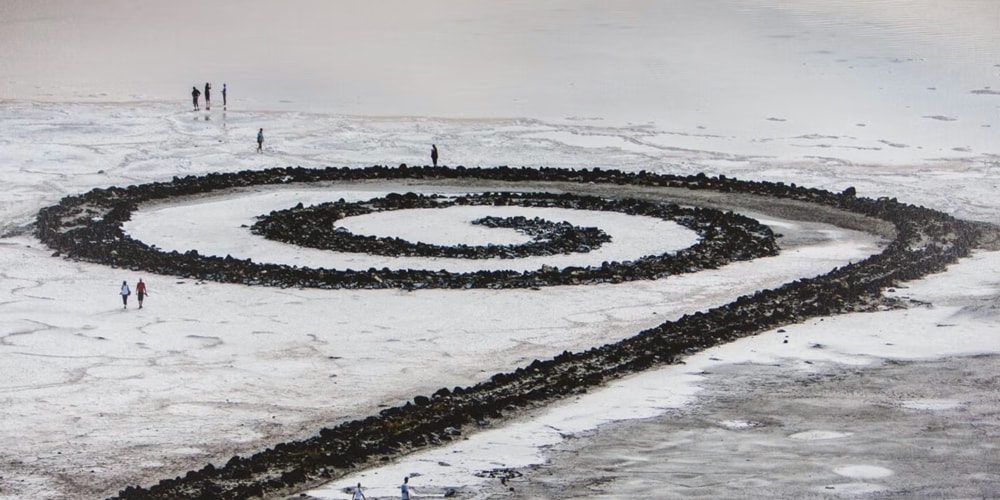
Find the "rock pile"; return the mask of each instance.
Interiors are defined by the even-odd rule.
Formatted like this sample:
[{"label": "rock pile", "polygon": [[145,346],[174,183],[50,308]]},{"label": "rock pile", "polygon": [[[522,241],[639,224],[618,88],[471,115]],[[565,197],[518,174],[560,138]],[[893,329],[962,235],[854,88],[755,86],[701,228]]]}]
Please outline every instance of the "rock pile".
[{"label": "rock pile", "polygon": [[[448,442],[467,430],[568,395],[579,393],[614,378],[675,361],[698,350],[811,317],[892,307],[880,294],[887,287],[943,270],[948,264],[968,255],[983,237],[979,227],[933,210],[902,204],[890,198],[859,199],[851,189],[838,193],[768,182],[750,182],[700,175],[687,177],[597,170],[518,169],[398,168],[374,167],[362,170],[329,170],[286,169],[179,179],[168,185],[107,189],[68,199],[39,213],[37,234],[48,244],[78,258],[98,259],[101,254],[127,247],[115,230],[139,201],[252,184],[364,178],[395,179],[407,177],[440,179],[471,178],[490,180],[584,182],[677,187],[733,193],[750,193],[823,205],[888,221],[896,227],[896,237],[881,253],[814,278],[798,280],[775,289],[758,291],[722,306],[669,321],[620,342],[540,360],[469,387],[443,388],[366,418],[332,425],[307,440],[281,443],[246,457],[234,456],[221,466],[210,465],[148,487],[127,487],[116,498],[240,498],[275,496],[346,474],[351,468],[372,464],[420,448]],[[87,253],[89,245],[101,248],[101,252]]]},{"label": "rock pile", "polygon": [[[365,237],[337,230],[333,224],[343,217],[385,210],[444,207],[456,204],[571,208],[582,210],[614,211],[672,220],[697,232],[701,239],[696,244],[677,252],[646,256],[627,262],[604,262],[599,266],[544,267],[530,271],[509,270],[462,272],[386,268],[361,270],[314,268],[255,262],[249,259],[200,255],[197,250],[164,252],[124,234],[122,225],[142,202],[163,198],[171,190],[189,194],[218,190],[219,179],[208,177],[186,181],[94,190],[82,196],[64,198],[60,204],[40,211],[36,233],[46,244],[70,258],[167,275],[250,285],[335,289],[384,288],[420,289],[429,288],[521,288],[647,280],[720,267],[734,261],[775,255],[779,250],[771,229],[748,217],[706,208],[691,208],[663,202],[545,193],[518,194],[505,192],[463,196],[451,201],[437,197],[412,194],[386,196],[366,204],[340,202],[273,212],[252,225],[252,231],[270,238],[304,246],[387,255],[408,255],[487,258],[498,256],[508,258],[588,250],[609,239],[606,233],[595,228],[579,228],[566,224],[552,224],[551,231],[535,242],[517,246],[449,247],[412,243],[396,238]],[[243,179],[235,174],[230,176],[230,187],[249,185],[258,178]],[[526,220],[524,230],[533,230]]]}]

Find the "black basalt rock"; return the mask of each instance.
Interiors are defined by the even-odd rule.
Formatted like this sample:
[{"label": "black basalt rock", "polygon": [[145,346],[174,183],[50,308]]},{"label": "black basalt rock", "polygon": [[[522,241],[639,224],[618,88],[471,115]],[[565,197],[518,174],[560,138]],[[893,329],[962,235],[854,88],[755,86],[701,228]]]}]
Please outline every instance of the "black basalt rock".
[{"label": "black basalt rock", "polygon": [[[654,279],[716,267],[735,261],[775,255],[779,249],[770,229],[747,217],[704,208],[684,208],[671,203],[560,194],[504,192],[462,196],[463,203],[503,206],[566,207],[652,216],[672,220],[698,233],[702,241],[677,252],[647,256],[633,262],[609,262],[596,267],[562,269],[548,268],[525,272],[501,271],[454,272],[402,269],[355,271],[348,269],[315,269],[255,262],[245,258],[203,256],[196,250],[164,252],[124,235],[121,225],[142,202],[161,197],[166,186],[158,183],[155,187],[133,186],[126,190],[95,190],[80,197],[66,197],[61,204],[39,212],[36,234],[48,245],[77,259],[190,278],[251,285],[340,289],[375,288],[423,289],[428,288],[520,288],[564,285],[610,283]],[[597,247],[610,239],[598,228],[578,228],[567,223],[527,220],[485,219],[487,224],[515,225],[539,238],[527,245],[482,247],[445,247],[411,243],[391,238],[359,237],[334,228],[333,223],[343,215],[370,213],[374,210],[452,206],[456,201],[408,193],[390,195],[366,204],[333,203],[309,208],[299,203],[292,210],[272,212],[253,225],[251,231],[294,244],[377,254],[462,258],[518,257],[564,253]],[[208,192],[218,190],[229,175],[215,175],[200,188]],[[312,172],[296,169],[295,174],[313,180],[326,174],[354,172],[323,170]],[[233,176],[228,187],[243,186],[262,181],[255,175],[245,179]],[[105,213],[91,207],[85,213],[89,220],[65,215],[83,213],[80,203],[109,207]],[[199,180],[186,178],[177,188],[186,192]],[[281,171],[280,182],[287,182],[287,171]],[[264,184],[278,181],[265,176]],[[113,193],[113,197],[101,198],[105,193]]]},{"label": "black basalt rock", "polygon": [[[286,168],[174,178],[173,182],[103,189],[64,198],[58,205],[40,210],[35,232],[44,243],[68,258],[103,263],[114,249],[117,263],[166,274],[270,286],[363,287],[403,286],[448,287],[532,287],[566,283],[573,278],[583,283],[644,279],[720,265],[748,255],[740,252],[753,241],[769,252],[767,232],[748,222],[735,224],[745,228],[720,239],[727,216],[697,209],[673,220],[687,220],[702,237],[698,250],[677,252],[676,262],[607,263],[589,270],[594,274],[584,280],[572,272],[558,269],[544,273],[490,273],[453,276],[446,273],[383,270],[363,272],[293,268],[199,255],[160,252],[121,234],[120,225],[142,202],[186,194],[199,194],[241,186],[326,181],[418,179],[477,179],[485,181],[587,183],[682,188],[759,195],[820,205],[884,220],[895,226],[895,237],[880,254],[812,278],[803,278],[770,290],[761,290],[721,306],[662,323],[623,340],[578,353],[566,352],[490,378],[472,386],[436,391],[431,399],[421,396],[360,420],[332,424],[306,440],[278,444],[215,469],[207,467],[146,487],[126,486],[116,498],[244,498],[285,495],[299,485],[342,475],[348,468],[373,464],[413,450],[416,445],[431,446],[496,419],[567,396],[619,377],[677,360],[707,347],[814,317],[845,312],[873,310],[893,305],[880,296],[882,289],[938,271],[970,253],[981,239],[980,227],[925,208],[902,204],[892,198],[860,199],[852,189],[837,193],[766,181],[741,181],[727,177],[661,175],[596,169],[407,167],[395,168],[376,166],[363,169],[332,168],[320,169]],[[633,210],[634,200],[602,200]],[[579,199],[573,199],[573,207],[588,207]]]}]

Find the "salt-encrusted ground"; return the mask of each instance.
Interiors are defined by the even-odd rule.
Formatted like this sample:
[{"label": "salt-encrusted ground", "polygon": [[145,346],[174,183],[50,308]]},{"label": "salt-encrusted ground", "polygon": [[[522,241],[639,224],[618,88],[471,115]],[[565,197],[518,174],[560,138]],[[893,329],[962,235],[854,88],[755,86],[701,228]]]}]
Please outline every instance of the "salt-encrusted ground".
[{"label": "salt-encrusted ground", "polygon": [[[617,8],[556,2],[476,5],[446,1],[336,10],[318,1],[290,9],[254,2],[132,7],[14,0],[0,7],[2,193],[0,197],[0,496],[8,498],[100,497],[311,433],[332,422],[361,417],[440,387],[463,386],[556,353],[620,339],[671,318],[870,255],[879,238],[755,213],[795,241],[781,256],[653,283],[515,291],[341,291],[260,289],[145,275],[54,258],[29,233],[37,209],[92,188],[167,180],[175,176],[268,167],[426,163],[430,143],[437,143],[445,164],[600,167],[784,181],[838,191],[854,185],[861,197],[891,196],[967,219],[999,224],[1000,127],[998,6],[991,2],[801,2],[732,1],[717,5],[630,2]],[[419,493],[429,495],[457,486],[466,498],[683,495],[710,497],[936,496],[997,496],[997,339],[998,252],[981,251],[947,271],[894,291],[929,304],[913,310],[818,319],[698,354],[683,365],[637,376],[460,443],[346,478],[309,494],[337,498],[360,479],[376,497],[390,497],[406,473]],[[148,207],[128,230],[141,239],[223,252],[268,251],[275,258],[310,259],[296,248],[282,253],[223,233],[295,197],[305,201],[358,195],[354,187],[341,192],[264,193]],[[142,277],[151,287],[146,308],[121,310],[116,287]],[[513,491],[473,473],[496,468],[527,468],[551,459],[553,464],[512,480]],[[209,78],[215,86],[212,111],[191,113],[188,88]],[[393,235],[414,224],[386,218],[359,222]],[[456,233],[474,242],[489,237],[441,223],[428,236]],[[648,221],[613,221],[613,226],[642,234]],[[222,80],[230,85],[230,109],[220,110]],[[256,154],[253,136],[265,128],[265,154]],[[627,252],[662,242],[634,241],[617,248]],[[172,35],[179,22],[192,29],[190,38]]]}]

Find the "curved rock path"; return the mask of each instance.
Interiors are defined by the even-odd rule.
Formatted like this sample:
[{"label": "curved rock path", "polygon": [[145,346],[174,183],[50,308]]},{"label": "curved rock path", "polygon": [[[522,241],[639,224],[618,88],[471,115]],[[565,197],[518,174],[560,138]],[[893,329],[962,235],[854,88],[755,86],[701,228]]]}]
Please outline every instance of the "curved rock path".
[{"label": "curved rock path", "polygon": [[[483,419],[502,419],[630,373],[674,362],[691,353],[778,326],[799,322],[810,317],[894,306],[880,292],[894,284],[943,270],[946,265],[968,255],[992,229],[957,220],[945,214],[884,199],[857,198],[851,188],[839,194],[778,183],[740,181],[723,177],[711,178],[702,175],[685,177],[599,170],[399,168],[374,167],[362,170],[293,168],[179,179],[170,183],[103,190],[65,199],[60,205],[40,211],[37,234],[44,242],[78,258],[85,258],[89,242],[70,237],[63,224],[84,224],[85,220],[123,221],[138,201],[137,192],[148,200],[256,184],[406,178],[429,182],[489,182],[499,186],[524,184],[563,186],[578,192],[599,191],[603,197],[626,189],[634,196],[660,196],[686,190],[707,205],[757,207],[765,211],[795,210],[799,216],[893,236],[892,242],[879,254],[814,278],[801,279],[770,290],[762,290],[725,305],[663,323],[617,343],[540,360],[469,387],[442,388],[430,395],[418,395],[405,405],[385,409],[377,415],[321,429],[314,438],[281,444],[247,457],[234,456],[221,467],[210,465],[149,487],[129,487],[119,492],[118,498],[239,498],[280,495],[335,478],[351,469],[447,441],[474,428]],[[112,225],[97,237],[121,242]]]}]

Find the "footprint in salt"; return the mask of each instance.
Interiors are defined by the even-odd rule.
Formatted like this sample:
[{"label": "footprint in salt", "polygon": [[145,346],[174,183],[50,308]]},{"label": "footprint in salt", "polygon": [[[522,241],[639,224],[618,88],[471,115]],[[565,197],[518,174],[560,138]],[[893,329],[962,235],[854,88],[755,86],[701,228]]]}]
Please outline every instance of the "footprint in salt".
[{"label": "footprint in salt", "polygon": [[938,411],[954,409],[958,408],[964,405],[963,401],[944,399],[918,399],[914,400],[908,400],[901,403],[902,407],[907,409],[918,410]]},{"label": "footprint in salt", "polygon": [[765,426],[765,424],[761,422],[749,420],[727,420],[718,422],[719,425],[725,428],[732,430],[748,429],[753,428]]},{"label": "footprint in salt", "polygon": [[892,470],[887,468],[871,465],[849,465],[834,469],[834,472],[839,475],[855,479],[876,479],[888,477],[894,474]]},{"label": "footprint in salt", "polygon": [[820,490],[825,494],[833,493],[839,497],[844,496],[853,496],[872,495],[876,493],[888,491],[886,487],[876,484],[861,482],[854,482],[831,485],[827,485]]},{"label": "footprint in salt", "polygon": [[848,483],[834,484],[828,484],[823,487],[823,492],[834,492],[840,495],[861,495],[872,494],[881,491],[885,491],[885,486],[866,481],[884,478],[895,474],[892,470],[879,466],[858,464],[860,465],[849,465],[836,468],[833,472],[841,476],[854,480]]},{"label": "footprint in salt", "polygon": [[828,440],[848,437],[854,434],[850,432],[843,432],[823,430],[811,430],[793,434],[789,436],[792,439],[808,441]]},{"label": "footprint in salt", "polygon": [[566,320],[579,324],[590,324],[602,322],[608,319],[607,315],[597,312],[593,312],[589,313],[580,313],[566,316]]}]

